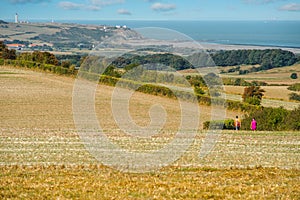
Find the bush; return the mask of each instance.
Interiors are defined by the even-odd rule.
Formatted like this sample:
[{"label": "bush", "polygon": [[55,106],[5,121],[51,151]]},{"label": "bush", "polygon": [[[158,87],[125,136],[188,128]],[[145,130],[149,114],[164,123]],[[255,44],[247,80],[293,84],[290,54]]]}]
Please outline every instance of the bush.
[{"label": "bush", "polygon": [[269,108],[263,108],[259,110],[255,110],[246,115],[245,119],[243,121],[244,126],[242,126],[243,129],[250,130],[250,125],[252,118],[255,118],[257,122],[258,126],[257,125],[257,130],[275,131],[288,130],[290,129],[286,126],[286,120],[289,115],[289,111],[283,108],[284,107],[276,108],[271,108],[267,107]]},{"label": "bush", "polygon": [[211,121],[207,121],[203,123],[203,129],[207,129],[206,130],[210,128],[211,129],[220,129],[233,130],[235,128],[234,125],[234,120],[232,119],[225,119],[224,121],[222,120]]},{"label": "bush", "polygon": [[249,97],[245,100],[245,104],[246,103],[253,105],[260,105],[261,104],[261,100],[257,97],[256,96],[252,97]]},{"label": "bush", "polygon": [[290,79],[297,79],[298,77],[297,73],[292,73],[290,77],[292,78]]},{"label": "bush", "polygon": [[242,96],[244,102],[254,105],[260,105],[261,101],[265,91],[258,86],[252,86],[244,88],[244,92]]},{"label": "bush", "polygon": [[292,85],[287,88],[289,90],[296,91],[300,91],[300,83],[296,83]]},{"label": "bush", "polygon": [[289,95],[289,99],[291,100],[300,101],[300,95],[296,93],[292,93],[290,94]]},{"label": "bush", "polygon": [[288,130],[292,130],[299,131],[300,129],[300,105],[299,107],[290,112],[287,118],[286,119],[286,129]]},{"label": "bush", "polygon": [[205,94],[204,90],[200,87],[199,86],[195,86],[194,89],[195,94],[197,94],[201,95]]}]

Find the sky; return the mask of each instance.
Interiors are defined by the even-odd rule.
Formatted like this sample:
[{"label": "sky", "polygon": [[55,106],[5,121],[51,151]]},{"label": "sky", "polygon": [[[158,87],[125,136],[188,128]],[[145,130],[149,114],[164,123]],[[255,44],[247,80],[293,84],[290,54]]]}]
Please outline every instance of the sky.
[{"label": "sky", "polygon": [[13,22],[15,13],[18,13],[19,19],[24,21],[37,20],[115,20],[203,20],[300,20],[300,0],[0,0],[0,6],[1,10],[0,19]]}]

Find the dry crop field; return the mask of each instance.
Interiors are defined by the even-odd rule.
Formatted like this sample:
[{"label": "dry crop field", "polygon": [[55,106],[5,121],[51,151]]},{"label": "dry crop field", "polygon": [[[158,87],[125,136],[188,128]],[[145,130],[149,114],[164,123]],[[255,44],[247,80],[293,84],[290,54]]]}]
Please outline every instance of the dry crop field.
[{"label": "dry crop field", "polygon": [[[278,86],[262,86],[261,88],[265,90],[264,97],[262,103],[263,106],[270,107],[279,107],[281,106],[287,109],[292,109],[296,108],[300,106],[300,102],[290,101],[288,95],[296,91],[289,91],[287,85],[291,85],[295,83],[299,83],[299,79],[290,79],[290,75],[295,72],[295,73],[299,74],[300,70],[300,64],[294,64],[296,65],[284,67],[271,69],[269,70],[252,73],[245,75],[230,74],[222,75],[225,77],[242,78],[249,82],[254,81],[260,81],[265,82],[269,84],[278,84]],[[234,100],[242,100],[241,96],[244,91],[245,86],[231,86],[227,85],[229,86],[225,86],[225,90],[228,95],[227,98]],[[253,66],[244,66],[245,69],[252,67]],[[286,86],[280,86],[284,84]]]},{"label": "dry crop field", "polygon": [[[261,88],[265,90],[264,96],[262,102],[262,106],[269,107],[283,107],[290,110],[294,109],[300,106],[300,102],[290,101],[288,95],[294,92],[300,94],[299,92],[291,91],[287,89],[289,87],[286,85],[291,85],[295,83],[299,83],[299,79],[291,79],[290,75],[295,72],[299,75],[300,73],[300,64],[296,64],[291,66],[276,68],[264,71],[257,72],[244,75],[238,75],[237,72],[226,74],[222,74],[222,77],[227,78],[241,78],[249,82],[254,81],[260,81],[265,82],[269,84],[278,84],[273,86],[262,86]],[[224,90],[226,93],[226,98],[230,100],[238,101],[242,101],[242,95],[244,91],[245,86],[241,86],[225,85]],[[185,75],[194,75],[198,73],[194,68],[193,70],[182,70],[181,73]],[[209,68],[201,69],[201,73],[209,73],[211,69]],[[227,70],[232,68],[233,66],[227,67],[220,67],[219,70]],[[248,69],[252,67],[252,65],[248,65],[244,66],[241,66],[241,69]]]},{"label": "dry crop field", "polygon": [[[72,113],[72,94],[74,82],[74,78],[1,66],[0,74],[0,199],[7,199],[210,199],[300,199],[300,132],[246,132],[224,131],[219,137],[212,151],[204,158],[199,157],[199,152],[207,133],[201,129],[203,121],[210,119],[211,111],[209,107],[200,106],[200,124],[192,144],[182,157],[168,166],[150,172],[140,173],[132,173],[119,171],[114,168],[103,165],[92,156],[86,149],[75,128]],[[148,112],[152,105],[159,103],[164,107],[167,118],[164,126],[159,134],[149,138],[137,138],[131,137],[122,132],[115,122],[111,107],[111,96],[114,88],[106,86],[99,85],[95,98],[96,102],[96,114],[105,133],[113,142],[125,149],[138,152],[155,150],[161,148],[172,140],[180,122],[180,107],[176,100],[139,93],[135,93],[130,100],[129,111],[135,123],[141,126],[146,126],[150,121]],[[226,118],[232,118],[239,113],[232,111],[227,111]]]},{"label": "dry crop field", "polygon": [[[222,77],[229,77],[242,78],[246,80],[247,81],[261,81],[265,82],[269,84],[273,84],[282,85],[280,84],[289,85],[299,82],[299,79],[291,79],[290,77],[292,73],[297,73],[299,76],[300,70],[300,64],[293,64],[295,65],[276,68],[271,69],[262,71],[249,73],[244,75],[239,75],[237,72],[225,74],[222,74]],[[249,69],[253,67],[252,65],[242,65],[240,68],[244,70]],[[230,67],[221,67],[218,69],[223,70],[227,70],[233,68],[233,66],[228,66]]]},{"label": "dry crop field", "polygon": [[244,78],[247,80],[251,80],[262,81],[266,82],[270,84],[284,84],[291,85],[291,84],[299,82],[299,79],[291,79],[290,76],[293,73],[297,73],[299,76],[300,70],[300,64],[294,64],[296,65],[283,67],[278,68],[274,68],[269,70],[252,73],[245,75],[239,77]]}]

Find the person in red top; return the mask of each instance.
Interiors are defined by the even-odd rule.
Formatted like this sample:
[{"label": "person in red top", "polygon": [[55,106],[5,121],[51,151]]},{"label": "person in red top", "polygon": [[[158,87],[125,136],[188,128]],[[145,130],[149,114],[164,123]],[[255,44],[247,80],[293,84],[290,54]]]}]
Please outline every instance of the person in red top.
[{"label": "person in red top", "polygon": [[240,130],[241,125],[241,121],[237,115],[234,121],[235,130]]}]

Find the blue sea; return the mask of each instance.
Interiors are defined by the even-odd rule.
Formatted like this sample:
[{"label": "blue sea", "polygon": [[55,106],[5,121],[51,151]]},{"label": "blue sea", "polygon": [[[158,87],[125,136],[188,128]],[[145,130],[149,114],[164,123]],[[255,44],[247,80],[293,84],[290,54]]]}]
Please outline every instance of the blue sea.
[{"label": "blue sea", "polygon": [[80,20],[72,21],[57,21],[60,22],[64,22],[84,24],[111,25],[111,26],[120,25],[125,25],[129,28],[135,28],[156,27],[172,29],[187,35],[196,41],[210,43],[223,44],[246,45],[268,46],[283,47],[300,48],[300,21],[159,21],[119,20]]}]

